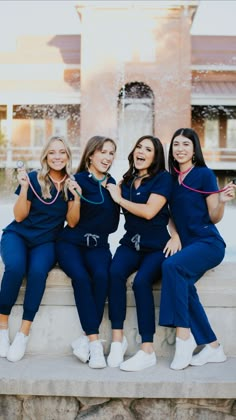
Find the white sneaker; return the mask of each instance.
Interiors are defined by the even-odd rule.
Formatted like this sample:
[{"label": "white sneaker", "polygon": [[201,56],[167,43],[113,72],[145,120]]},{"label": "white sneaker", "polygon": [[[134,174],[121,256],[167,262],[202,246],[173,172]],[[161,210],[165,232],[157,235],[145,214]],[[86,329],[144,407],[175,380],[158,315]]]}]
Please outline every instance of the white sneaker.
[{"label": "white sneaker", "polygon": [[89,342],[87,335],[84,333],[82,334],[76,339],[71,343],[71,346],[73,350],[80,344],[81,340],[82,337],[86,337]]},{"label": "white sneaker", "polygon": [[172,368],[170,369],[178,370],[186,368],[190,363],[192,358],[192,354],[197,345],[196,344],[195,340],[192,334],[190,332],[190,336],[187,340],[183,340],[177,337],[176,338],[176,346],[174,358],[170,366]]},{"label": "white sneaker", "polygon": [[106,361],[104,355],[103,346],[100,340],[96,340],[89,343],[90,356],[89,363],[89,367],[92,368],[105,368],[106,366]]},{"label": "white sneaker", "polygon": [[193,366],[201,366],[207,363],[213,362],[214,363],[222,362],[226,361],[227,358],[224,352],[223,347],[224,346],[220,345],[216,348],[214,348],[208,344],[200,351],[200,352],[192,357],[190,364]]},{"label": "white sneaker", "polygon": [[8,361],[15,362],[16,362],[22,359],[25,353],[28,340],[29,336],[24,335],[22,332],[17,332],[17,333],[11,345],[10,346],[8,351],[7,356]]},{"label": "white sneaker", "polygon": [[125,336],[123,336],[123,338],[122,342],[112,342],[111,345],[110,352],[108,356],[107,361],[109,367],[118,367],[123,362],[124,358],[124,356],[128,347],[128,343],[127,340]]},{"label": "white sneaker", "polygon": [[156,357],[155,352],[149,353],[144,352],[143,350],[139,350],[135,355],[120,365],[120,369],[126,371],[139,371],[146,368],[150,367],[156,364]]},{"label": "white sneaker", "polygon": [[85,335],[81,335],[79,338],[74,341],[73,341],[71,345],[73,349],[73,353],[78,359],[84,363],[86,363],[89,359],[89,340],[87,336]]},{"label": "white sneaker", "polygon": [[7,329],[1,329],[0,332],[0,357],[7,357],[7,353],[9,349],[10,345],[9,336],[9,330]]}]

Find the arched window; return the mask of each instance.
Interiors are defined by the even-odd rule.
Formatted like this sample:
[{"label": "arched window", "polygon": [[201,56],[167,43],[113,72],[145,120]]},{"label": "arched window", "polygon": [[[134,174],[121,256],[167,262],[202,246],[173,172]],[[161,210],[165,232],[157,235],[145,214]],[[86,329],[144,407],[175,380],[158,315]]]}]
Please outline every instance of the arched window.
[{"label": "arched window", "polygon": [[120,156],[123,158],[127,156],[136,140],[143,135],[154,135],[154,94],[149,86],[141,82],[131,82],[123,86],[120,90],[118,97],[118,129],[119,151]]}]

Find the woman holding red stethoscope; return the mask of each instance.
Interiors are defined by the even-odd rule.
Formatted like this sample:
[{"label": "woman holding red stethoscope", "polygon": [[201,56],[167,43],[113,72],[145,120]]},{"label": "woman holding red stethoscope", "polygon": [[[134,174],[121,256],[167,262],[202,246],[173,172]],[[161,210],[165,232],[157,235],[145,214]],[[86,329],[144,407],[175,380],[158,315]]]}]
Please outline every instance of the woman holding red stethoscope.
[{"label": "woman holding red stethoscope", "polygon": [[[170,143],[169,156],[169,168],[174,180],[173,192],[170,202],[170,209],[172,218],[180,238],[181,245],[179,251],[165,260],[162,266],[162,285],[159,322],[161,326],[176,327],[176,345],[174,358],[170,367],[176,370],[183,369],[189,365],[199,366],[209,362],[224,362],[226,358],[222,345],[218,343],[216,336],[210,325],[206,314],[198,296],[195,284],[203,275],[206,271],[220,264],[225,254],[225,243],[215,225],[223,218],[225,203],[235,198],[235,186],[232,181],[221,190],[218,189],[216,178],[212,170],[207,167],[204,160],[197,132],[189,128],[181,128],[175,132]],[[206,345],[199,353],[193,356],[193,352],[197,345]],[[168,243],[165,251],[168,252]]]},{"label": "woman holding red stethoscope", "polygon": [[[55,136],[49,139],[42,151],[40,159],[41,167],[40,171],[35,170],[27,173],[22,162],[18,164],[18,173],[17,177],[19,184],[16,190],[18,197],[14,206],[14,219],[3,231],[1,242],[1,254],[5,269],[1,283],[0,298],[0,357],[5,357],[12,362],[19,361],[24,356],[32,323],[40,305],[45,288],[48,272],[52,269],[56,262],[55,242],[59,232],[63,228],[68,210],[66,180],[71,175],[71,151],[63,138]],[[9,316],[17,298],[24,276],[27,276],[26,288],[23,306],[23,315],[21,327],[10,345],[8,325]]]}]

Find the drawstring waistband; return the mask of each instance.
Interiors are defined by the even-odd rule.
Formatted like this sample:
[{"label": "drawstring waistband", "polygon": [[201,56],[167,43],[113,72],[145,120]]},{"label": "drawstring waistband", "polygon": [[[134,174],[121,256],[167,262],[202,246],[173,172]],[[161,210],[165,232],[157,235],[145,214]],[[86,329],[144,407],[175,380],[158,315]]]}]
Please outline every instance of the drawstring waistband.
[{"label": "drawstring waistband", "polygon": [[138,234],[134,235],[131,239],[131,242],[134,243],[134,244],[136,251],[140,251],[140,242],[141,236]]},{"label": "drawstring waistband", "polygon": [[101,236],[90,233],[87,233],[83,236],[87,239],[86,240],[87,247],[91,246],[93,244],[90,244],[90,240],[91,238],[94,242],[93,246],[95,246],[96,247],[98,243],[97,244],[97,239],[101,238],[99,237]]}]

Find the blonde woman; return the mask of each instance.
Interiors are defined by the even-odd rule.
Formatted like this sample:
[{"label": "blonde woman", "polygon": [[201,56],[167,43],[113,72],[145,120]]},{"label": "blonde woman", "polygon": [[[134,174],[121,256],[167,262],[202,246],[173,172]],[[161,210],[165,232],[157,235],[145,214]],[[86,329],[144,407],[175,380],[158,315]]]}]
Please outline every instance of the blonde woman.
[{"label": "blonde woman", "polygon": [[[63,228],[68,209],[65,182],[71,172],[71,152],[64,139],[60,137],[51,137],[43,149],[40,158],[41,167],[39,171],[34,170],[27,174],[24,166],[19,168],[17,176],[19,184],[16,190],[18,197],[14,206],[14,219],[3,231],[1,242],[1,254],[5,269],[2,280],[0,294],[0,357],[5,357],[12,362],[17,362],[24,356],[29,336],[31,325],[38,310],[44,293],[48,272],[52,269],[56,262],[55,241],[59,232]],[[11,344],[9,339],[8,318],[16,301],[23,279],[26,275],[27,279],[26,288],[23,306],[23,317],[20,329]]]}]

